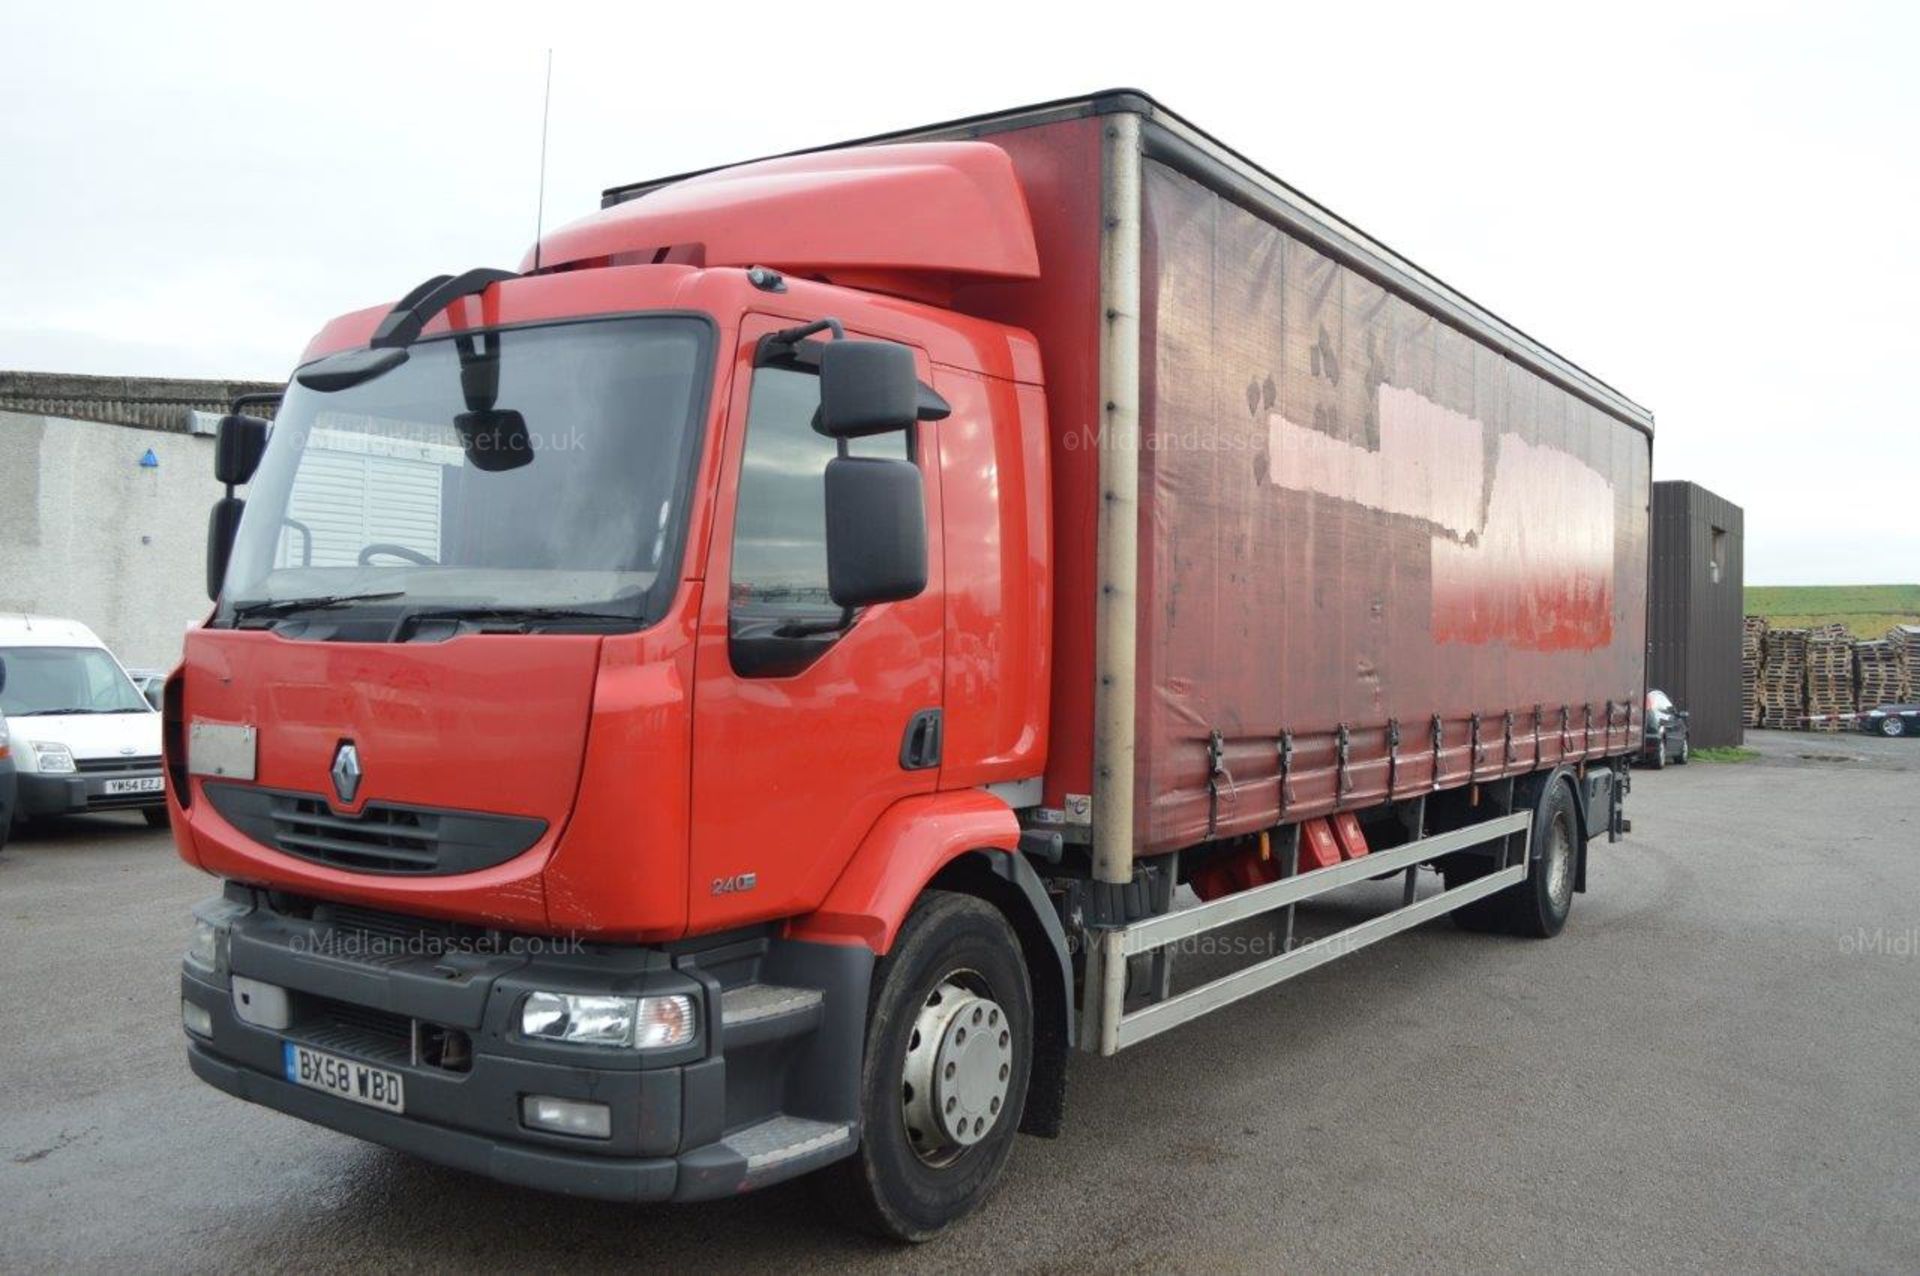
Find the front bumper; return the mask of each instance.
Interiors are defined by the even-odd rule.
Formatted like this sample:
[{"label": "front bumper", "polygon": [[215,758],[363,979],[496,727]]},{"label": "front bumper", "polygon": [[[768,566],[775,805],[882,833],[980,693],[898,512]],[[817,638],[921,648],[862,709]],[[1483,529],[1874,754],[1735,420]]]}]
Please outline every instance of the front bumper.
[{"label": "front bumper", "polygon": [[17,776],[19,810],[22,815],[35,816],[87,813],[92,811],[133,810],[165,806],[164,790],[139,793],[108,793],[108,785],[114,782],[132,780],[160,780],[161,772],[156,768],[151,771],[115,773],[104,775],[82,773],[54,775],[22,773]]},{"label": "front bumper", "polygon": [[[856,1139],[858,1054],[871,955],[862,950],[794,943],[759,935],[696,951],[587,946],[565,953],[457,952],[417,956],[345,951],[336,940],[354,932],[337,921],[288,918],[259,906],[234,920],[219,969],[183,963],[181,997],[208,1012],[211,1038],[187,1034],[189,1066],[202,1080],[232,1095],[353,1136],[512,1184],[594,1198],[629,1201],[697,1200],[728,1196],[805,1172],[852,1152]],[[694,1042],[655,1054],[525,1040],[515,1029],[523,995],[536,988],[632,995],[689,994],[701,1011]],[[404,1078],[405,1114],[369,1107],[287,1081],[283,1060],[287,1040],[392,1070]],[[610,1112],[611,1137],[592,1139],[533,1130],[521,1124],[521,1099],[532,1094],[606,1104]],[[770,981],[817,986],[811,1014],[738,1026],[726,1016],[727,994]],[[230,980],[237,974],[289,990],[287,1027],[269,1029],[239,1017]],[[459,1072],[421,1061],[402,1024],[459,1031],[471,1042],[471,1065]],[[797,1132],[783,1155],[765,1156],[769,1130]],[[229,886],[228,900],[251,894]]]}]

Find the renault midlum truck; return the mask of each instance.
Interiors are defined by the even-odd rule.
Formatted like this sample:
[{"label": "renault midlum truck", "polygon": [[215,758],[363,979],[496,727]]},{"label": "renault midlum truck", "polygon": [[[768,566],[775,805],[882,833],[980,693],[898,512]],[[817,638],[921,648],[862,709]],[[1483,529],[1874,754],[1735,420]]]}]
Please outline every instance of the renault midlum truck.
[{"label": "renault midlum truck", "polygon": [[[164,689],[167,795],[180,855],[224,884],[198,911],[181,983],[190,1066],[211,1086],[329,1128],[517,1185],[631,1202],[722,1198],[821,1169],[830,1198],[868,1229],[920,1240],[976,1208],[1003,1170],[1017,1136],[1061,1129],[1069,1051],[1114,1054],[1444,913],[1472,928],[1554,936],[1586,882],[1590,848],[1623,833],[1624,762],[1641,741],[1651,415],[1140,92],[1116,91],[610,190],[597,214],[544,235],[517,268],[444,274],[320,328],[273,409],[242,401],[219,435],[207,583],[217,603]],[[1273,937],[1227,969],[1192,959],[1222,927]],[[1318,900],[1355,891],[1378,907],[1334,933]]]}]

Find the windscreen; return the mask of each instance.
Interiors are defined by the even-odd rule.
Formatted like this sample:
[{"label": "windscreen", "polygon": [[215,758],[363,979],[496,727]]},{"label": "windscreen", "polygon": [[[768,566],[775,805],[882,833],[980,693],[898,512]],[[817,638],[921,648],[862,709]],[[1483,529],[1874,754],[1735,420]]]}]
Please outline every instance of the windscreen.
[{"label": "windscreen", "polygon": [[652,316],[498,330],[416,343],[405,364],[352,388],[324,393],[294,384],[282,405],[248,498],[222,594],[223,615],[244,614],[250,605],[377,595],[381,608],[596,609],[656,619],[674,583],[686,515],[688,473],[710,370],[710,325],[694,317]]},{"label": "windscreen", "polygon": [[111,656],[100,648],[72,647],[0,648],[0,663],[4,664],[5,682],[0,691],[0,714],[12,718],[71,714],[152,712],[151,707]]}]

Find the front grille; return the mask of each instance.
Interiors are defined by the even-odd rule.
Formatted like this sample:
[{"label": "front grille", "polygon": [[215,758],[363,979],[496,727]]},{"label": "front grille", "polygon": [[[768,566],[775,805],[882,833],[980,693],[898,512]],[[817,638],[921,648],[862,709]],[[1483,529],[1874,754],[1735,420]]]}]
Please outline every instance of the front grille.
[{"label": "front grille", "polygon": [[335,816],[321,798],[277,797],[271,809],[275,843],[283,852],[353,870],[408,873],[432,872],[437,865],[438,817],[403,808],[370,807],[358,817]]},{"label": "front grille", "polygon": [[106,795],[90,795],[85,800],[85,808],[89,811],[98,811],[143,808],[148,809],[158,807],[164,800],[164,794],[159,792]]},{"label": "front grille", "polygon": [[505,862],[531,848],[547,828],[544,820],[371,801],[359,814],[340,814],[320,795],[210,783],[204,788],[214,808],[233,825],[257,841],[295,857],[350,871],[381,874],[427,875],[471,872]]},{"label": "front grille", "polygon": [[330,923],[334,928],[407,944],[418,944],[446,940],[468,930],[455,923],[416,917],[355,905],[323,901],[314,904],[313,920]]},{"label": "front grille", "polygon": [[405,1065],[412,1061],[413,1021],[409,1018],[372,1008],[309,995],[299,997],[299,1018],[295,1028],[299,1039],[316,1048],[368,1060]]},{"label": "front grille", "polygon": [[161,765],[160,755],[144,755],[146,756],[77,759],[75,765],[79,773],[112,775],[118,774],[159,772]]},{"label": "front grille", "polygon": [[438,1069],[458,1073],[470,1072],[473,1056],[471,1037],[467,1032],[365,1006],[310,994],[296,995],[297,1016],[291,1031],[298,1041],[317,1049],[373,1063]]}]

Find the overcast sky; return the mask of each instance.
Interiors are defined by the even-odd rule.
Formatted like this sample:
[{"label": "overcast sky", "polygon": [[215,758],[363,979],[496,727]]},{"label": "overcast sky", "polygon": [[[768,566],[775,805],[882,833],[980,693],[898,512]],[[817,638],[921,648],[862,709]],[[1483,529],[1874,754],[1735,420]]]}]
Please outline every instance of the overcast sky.
[{"label": "overcast sky", "polygon": [[0,4],[0,369],[282,378],[312,331],[333,314],[390,299],[428,275],[478,265],[515,266],[533,237],[544,49],[555,56],[546,204],[549,227],[591,211],[603,186],[1110,85],[1138,85],[1657,413],[1656,477],[1698,480],[1746,508],[1748,583],[1864,583],[1920,580],[1920,423],[1914,405],[1920,315],[1920,26],[1913,4],[1404,5],[1172,4],[1150,25],[1092,19],[1132,7],[787,1],[754,22],[749,5],[356,5]]}]

